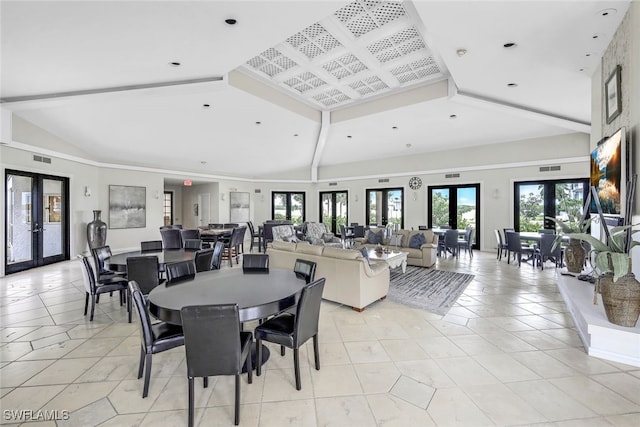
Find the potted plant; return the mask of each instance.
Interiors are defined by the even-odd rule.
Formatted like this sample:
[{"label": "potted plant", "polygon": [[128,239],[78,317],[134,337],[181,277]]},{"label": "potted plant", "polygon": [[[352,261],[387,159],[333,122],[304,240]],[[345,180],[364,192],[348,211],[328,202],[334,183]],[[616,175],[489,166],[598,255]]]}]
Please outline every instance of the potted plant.
[{"label": "potted plant", "polygon": [[567,235],[571,238],[587,242],[592,246],[592,251],[595,255],[593,259],[594,265],[599,275],[596,285],[595,292],[601,294],[607,317],[610,322],[624,327],[634,327],[640,315],[640,284],[632,272],[632,266],[630,253],[632,248],[640,244],[632,239],[631,225],[613,227],[610,233],[610,237],[606,243],[586,233],[573,233]]},{"label": "potted plant", "polygon": [[581,243],[581,239],[573,238],[572,235],[579,234],[586,234],[591,224],[591,218],[581,219],[575,222],[569,222],[563,221],[550,217],[545,218],[556,223],[557,237],[552,250],[555,250],[557,246],[561,244],[564,235],[570,238],[568,244],[564,251],[564,257],[567,270],[571,273],[580,274],[583,269],[587,255],[587,251]]}]

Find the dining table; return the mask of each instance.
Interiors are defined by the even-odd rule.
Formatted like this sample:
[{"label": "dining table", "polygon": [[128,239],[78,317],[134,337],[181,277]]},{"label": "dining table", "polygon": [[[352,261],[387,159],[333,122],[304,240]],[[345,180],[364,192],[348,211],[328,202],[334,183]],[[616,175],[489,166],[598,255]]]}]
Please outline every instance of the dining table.
[{"label": "dining table", "polygon": [[[156,287],[150,292],[148,297],[150,313],[157,318],[171,324],[181,325],[181,307],[196,305],[227,304],[237,304],[239,309],[239,317],[241,322],[263,319],[281,312],[295,305],[306,282],[298,279],[292,271],[272,268],[266,273],[246,273],[241,269],[226,269],[197,273],[193,280],[181,282],[175,284],[165,283]],[[269,349],[263,346],[262,359],[263,365],[269,357]]]},{"label": "dining table", "polygon": [[206,229],[200,230],[200,234],[201,238],[204,242],[208,242],[213,243],[217,242],[219,238],[229,236],[233,233],[234,228],[218,228],[216,229]]},{"label": "dining table", "polygon": [[110,257],[105,259],[105,269],[116,272],[127,272],[127,259],[131,257],[148,256],[154,256],[158,257],[158,260],[160,271],[164,271],[167,264],[170,264],[184,261],[195,260],[196,251],[191,249],[167,249],[160,251],[134,251],[115,254]]}]

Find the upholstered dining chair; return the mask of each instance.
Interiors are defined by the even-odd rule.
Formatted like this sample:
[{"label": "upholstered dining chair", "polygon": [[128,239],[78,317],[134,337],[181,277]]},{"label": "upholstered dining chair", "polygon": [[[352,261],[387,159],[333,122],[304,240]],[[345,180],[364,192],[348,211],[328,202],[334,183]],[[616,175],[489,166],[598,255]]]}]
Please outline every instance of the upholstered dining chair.
[{"label": "upholstered dining chair", "polygon": [[211,262],[211,269],[219,270],[221,267],[222,260],[222,256],[224,249],[225,244],[219,241],[214,244],[213,250],[213,254]]},{"label": "upholstered dining chair", "polygon": [[189,280],[193,280],[196,274],[196,267],[194,261],[183,261],[169,264],[166,267],[167,283],[176,283]]},{"label": "upholstered dining chair", "polygon": [[183,229],[181,230],[180,231],[181,237],[183,241],[187,239],[200,239],[201,237],[201,233],[199,229]]},{"label": "upholstered dining chair", "polygon": [[139,287],[143,295],[148,295],[150,291],[164,281],[159,278],[159,264],[157,256],[140,256],[138,257],[131,257],[127,258],[127,277],[129,281],[135,281]]},{"label": "upholstered dining chair", "polygon": [[459,250],[458,243],[458,231],[454,229],[447,229],[444,234],[444,250],[446,256],[446,252],[450,252],[453,256],[457,258],[459,254],[458,255]]},{"label": "upholstered dining chair", "polygon": [[497,250],[497,260],[501,260],[503,252],[507,250],[507,246],[504,242],[501,233],[499,229],[494,229],[494,233],[496,238]]},{"label": "upholstered dining chair", "polygon": [[[256,327],[254,332],[256,340],[257,356],[256,360],[260,361],[262,357],[262,341],[269,341],[293,349],[294,353],[294,365],[296,389],[301,390],[299,359],[299,347],[312,337],[313,341],[315,364],[315,369],[319,371],[320,367],[318,340],[318,328],[321,300],[325,282],[324,277],[306,285],[303,289],[294,314],[287,312],[280,313]],[[261,364],[256,363],[256,375],[261,376]]]},{"label": "upholstered dining chair", "polygon": [[[508,231],[505,233],[507,241],[507,246],[508,254],[513,253],[517,258],[518,262],[518,266],[521,266],[522,260],[522,255],[526,254],[532,261],[533,266],[535,267],[536,263],[535,248],[528,246],[523,246],[520,239],[520,234],[512,231]],[[507,261],[509,264],[509,257]]]},{"label": "upholstered dining chair", "polygon": [[198,250],[202,249],[203,244],[201,239],[183,239],[183,245],[184,249],[189,250]]},{"label": "upholstered dining chair", "polygon": [[163,322],[151,323],[150,317],[144,297],[136,281],[130,281],[128,285],[130,294],[138,313],[139,321],[141,344],[141,348],[138,373],[138,379],[142,378],[143,370],[145,370],[145,376],[142,397],[145,398],[148,394],[152,364],[152,355],[167,350],[184,345],[184,337],[182,327]]},{"label": "upholstered dining chair", "polygon": [[108,270],[105,266],[105,260],[113,256],[109,245],[98,247],[91,250],[94,261],[96,268],[97,277],[98,281],[115,277],[116,276],[124,276],[125,273],[116,272]]},{"label": "upholstered dining chair", "polygon": [[157,252],[162,251],[163,248],[161,240],[156,240],[152,241],[142,241],[141,244],[141,252]]},{"label": "upholstered dining chair", "polygon": [[230,267],[233,267],[233,259],[235,258],[237,265],[239,262],[240,249],[243,244],[244,236],[246,230],[246,226],[238,227],[234,229],[229,242],[225,246],[223,257],[224,258],[229,260]]},{"label": "upholstered dining chair", "polygon": [[544,233],[540,236],[539,246],[535,248],[538,264],[543,271],[545,262],[549,260],[555,263],[556,269],[558,265],[562,266],[562,260],[563,256],[562,251],[562,247],[558,244],[554,249],[554,245],[556,241],[556,234]]},{"label": "upholstered dining chair", "polygon": [[473,250],[474,232],[474,228],[470,226],[466,228],[465,233],[463,238],[458,240],[458,246],[457,250],[459,255],[461,249],[465,249],[465,253],[469,252],[471,259],[473,256]]},{"label": "upholstered dining chair", "polygon": [[315,280],[316,263],[312,261],[301,259],[296,259],[293,270],[296,276],[300,279],[305,280],[305,283],[310,283]]},{"label": "upholstered dining chair", "polygon": [[261,251],[260,245],[259,245],[261,234],[260,236],[260,232],[256,231],[252,222],[253,221],[248,221],[247,224],[249,230],[250,238],[250,252],[254,251],[253,250],[254,244],[258,244],[258,250]]},{"label": "upholstered dining chair", "polygon": [[166,230],[160,230],[163,245],[163,249],[181,249],[182,245],[181,230],[179,229],[170,229]]},{"label": "upholstered dining chair", "polygon": [[197,272],[209,271],[212,270],[212,264],[215,248],[209,248],[203,249],[197,251],[194,259],[196,271]]},{"label": "upholstered dining chair", "polygon": [[242,267],[244,273],[269,273],[269,254],[243,254],[243,262]]},{"label": "upholstered dining chair", "polygon": [[248,384],[252,384],[252,372],[251,349],[253,341],[251,332],[242,332],[239,317],[239,310],[237,304],[227,304],[223,305],[189,306],[181,308],[181,315],[184,332],[189,396],[188,423],[190,427],[194,425],[194,402],[195,398],[194,377],[204,377],[204,386],[208,387],[208,376],[235,375],[235,392],[234,423],[238,426],[240,418],[240,402],[241,374],[243,365],[246,360]]},{"label": "upholstered dining chair", "polygon": [[77,257],[82,265],[83,279],[85,287],[85,298],[84,315],[87,315],[89,300],[91,300],[90,322],[94,320],[95,306],[98,301],[99,295],[103,293],[110,293],[115,291],[120,292],[120,305],[122,306],[125,299],[127,304],[128,318],[129,324],[131,321],[131,308],[130,299],[126,298],[127,288],[127,279],[120,276],[115,276],[97,281],[93,268],[88,257],[80,255]]}]

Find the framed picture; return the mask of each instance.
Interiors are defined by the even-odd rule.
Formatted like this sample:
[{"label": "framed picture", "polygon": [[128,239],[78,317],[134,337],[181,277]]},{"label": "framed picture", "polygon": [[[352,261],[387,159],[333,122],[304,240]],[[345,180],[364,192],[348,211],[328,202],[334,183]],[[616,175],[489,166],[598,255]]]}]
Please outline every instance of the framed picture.
[{"label": "framed picture", "polygon": [[605,88],[606,121],[608,125],[610,123],[621,113],[622,108],[621,91],[621,68],[618,64],[615,69],[606,81]]},{"label": "framed picture", "polygon": [[146,187],[109,185],[109,229],[142,228],[146,227]]},{"label": "framed picture", "polygon": [[250,219],[250,200],[248,192],[230,192],[230,222],[235,223],[248,222]]}]

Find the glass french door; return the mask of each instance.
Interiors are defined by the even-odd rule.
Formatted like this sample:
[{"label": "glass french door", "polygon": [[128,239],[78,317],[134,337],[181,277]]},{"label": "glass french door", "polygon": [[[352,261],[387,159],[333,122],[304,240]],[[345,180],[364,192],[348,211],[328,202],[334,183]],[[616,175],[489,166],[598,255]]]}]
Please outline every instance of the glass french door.
[{"label": "glass french door", "polygon": [[322,222],[327,225],[330,231],[336,234],[340,234],[340,225],[348,225],[348,191],[334,191],[332,192],[320,192],[320,217]]},{"label": "glass french door", "polygon": [[479,250],[478,243],[480,240],[479,234],[480,214],[479,208],[480,202],[480,188],[479,184],[469,184],[467,185],[430,186],[428,194],[430,214],[428,220],[428,227],[432,228],[449,227],[453,229],[465,229],[470,226],[475,229],[474,238],[474,248]]},{"label": "glass french door", "polygon": [[6,170],[5,211],[5,225],[6,247],[5,272],[8,274],[69,259],[69,222],[68,218],[69,206],[68,193],[69,185],[68,178],[18,171]]},{"label": "glass french door", "polygon": [[305,192],[272,192],[272,219],[277,220],[290,220],[295,225],[302,225],[305,220]]},{"label": "glass french door", "polygon": [[404,188],[386,188],[384,189],[366,189],[367,208],[366,223],[370,226],[380,225],[385,227],[389,224],[394,224],[397,228],[402,229],[404,225],[403,207],[404,207]]}]

